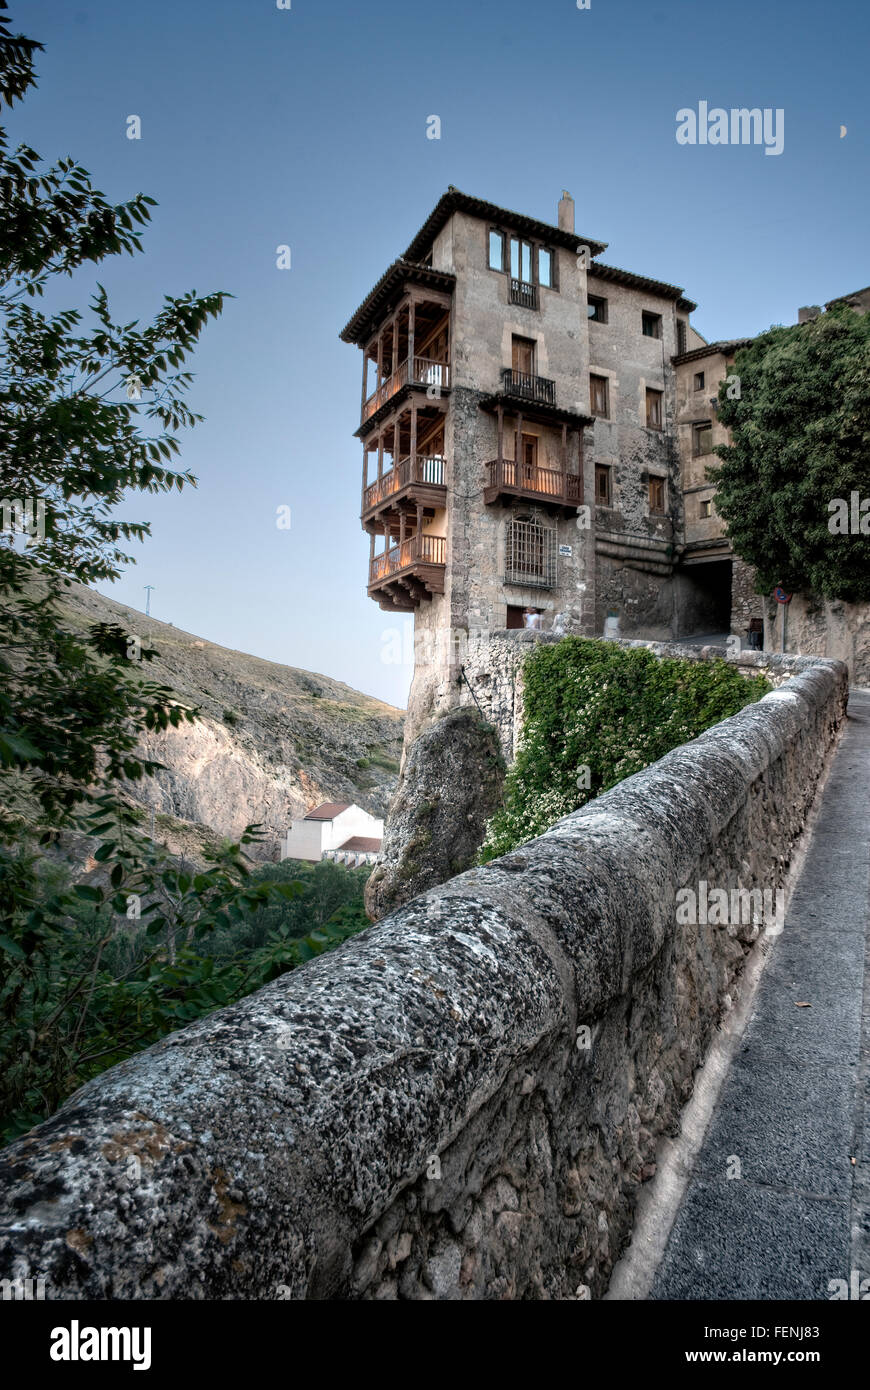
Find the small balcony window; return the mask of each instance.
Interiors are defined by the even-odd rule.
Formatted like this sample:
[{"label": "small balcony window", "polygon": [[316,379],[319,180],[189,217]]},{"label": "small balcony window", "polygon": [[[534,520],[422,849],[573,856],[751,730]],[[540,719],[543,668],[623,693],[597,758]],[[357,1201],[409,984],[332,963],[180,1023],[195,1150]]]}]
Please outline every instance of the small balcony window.
[{"label": "small balcony window", "polygon": [[489,268],[500,272],[504,272],[504,237],[502,233],[491,230],[489,234]]},{"label": "small balcony window", "polygon": [[710,421],[694,423],[692,429],[692,451],[693,457],[700,457],[712,453],[712,426]]},{"label": "small balcony window", "polygon": [[547,249],[541,248],[538,253],[538,282],[542,287],[552,288],[553,284],[553,261],[551,252]]},{"label": "small balcony window", "polygon": [[595,494],[596,504],[600,506],[611,506],[611,482],[610,478],[611,470],[608,465],[595,465]]},{"label": "small balcony window", "polygon": [[592,374],[590,378],[590,392],[591,412],[594,416],[607,419],[609,415],[609,383],[607,377]]},{"label": "small balcony window", "polygon": [[661,390],[646,388],[646,424],[647,428],[662,430],[662,394]]},{"label": "small balcony window", "polygon": [[676,330],[677,328],[677,354],[685,353],[687,342],[687,328],[686,321],[677,318]]},{"label": "small balcony window", "polygon": [[590,321],[601,323],[608,323],[608,299],[592,295],[587,295],[587,314]]},{"label": "small balcony window", "polygon": [[651,514],[664,514],[665,510],[665,480],[661,477],[651,477],[648,482],[649,494],[649,510]]},{"label": "small balcony window", "polygon": [[657,339],[661,339],[662,335],[662,320],[661,315],[647,312],[642,312],[642,331],[644,336]]},{"label": "small balcony window", "polygon": [[510,238],[510,272],[513,278],[529,284],[532,280],[532,247],[530,243],[516,238]]}]

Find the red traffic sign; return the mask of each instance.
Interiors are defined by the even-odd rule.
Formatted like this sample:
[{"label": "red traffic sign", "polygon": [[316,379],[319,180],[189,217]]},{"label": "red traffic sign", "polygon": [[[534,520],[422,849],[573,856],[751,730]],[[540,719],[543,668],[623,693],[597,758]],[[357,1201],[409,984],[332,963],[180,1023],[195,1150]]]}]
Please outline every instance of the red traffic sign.
[{"label": "red traffic sign", "polygon": [[777,586],[774,591],[774,596],[777,602],[781,604],[786,604],[790,602],[793,595],[784,590],[781,586]]}]

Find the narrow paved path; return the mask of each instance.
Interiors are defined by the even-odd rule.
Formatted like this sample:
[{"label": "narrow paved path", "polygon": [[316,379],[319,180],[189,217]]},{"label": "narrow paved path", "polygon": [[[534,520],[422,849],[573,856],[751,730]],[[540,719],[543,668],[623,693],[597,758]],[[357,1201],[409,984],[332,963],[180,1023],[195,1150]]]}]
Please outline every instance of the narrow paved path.
[{"label": "narrow paved path", "polygon": [[870,691],[850,693],[849,719],[828,778],[802,874],[789,906],[784,933],[776,939],[758,989],[750,1021],[723,1086],[649,1295],[650,1299],[829,1299],[831,1280],[870,1279],[870,737]]}]

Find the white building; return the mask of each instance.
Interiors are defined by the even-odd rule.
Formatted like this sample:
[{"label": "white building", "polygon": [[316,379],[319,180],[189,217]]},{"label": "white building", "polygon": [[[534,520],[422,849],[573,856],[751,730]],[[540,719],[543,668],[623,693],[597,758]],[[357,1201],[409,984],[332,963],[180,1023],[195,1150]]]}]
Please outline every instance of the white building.
[{"label": "white building", "polygon": [[282,857],[313,862],[328,859],[352,866],[373,863],[381,849],[384,823],[355,804],[341,803],[323,803],[312,810],[302,819],[294,819],[286,837],[282,842]]}]

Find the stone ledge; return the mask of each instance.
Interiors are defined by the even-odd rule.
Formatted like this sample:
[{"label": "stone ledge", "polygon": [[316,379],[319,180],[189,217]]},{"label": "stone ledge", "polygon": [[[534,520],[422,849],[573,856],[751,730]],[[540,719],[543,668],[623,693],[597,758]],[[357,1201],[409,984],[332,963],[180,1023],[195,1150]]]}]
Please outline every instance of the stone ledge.
[{"label": "stone ledge", "polygon": [[[840,663],[796,659],[791,683],[661,759],[510,855],[425,893],[341,948],[153,1046],[87,1084],[54,1117],[0,1155],[0,1277],[45,1275],[48,1298],[566,1298],[581,1284],[599,1294],[631,1227],[634,1192],[654,1159],[656,1139],[674,1125],[751,942],[718,930],[674,926],[675,890],[699,877],[739,879],[745,887],[779,885],[846,703],[846,670]],[[589,1029],[590,1048],[576,1047],[579,1024]]]}]

